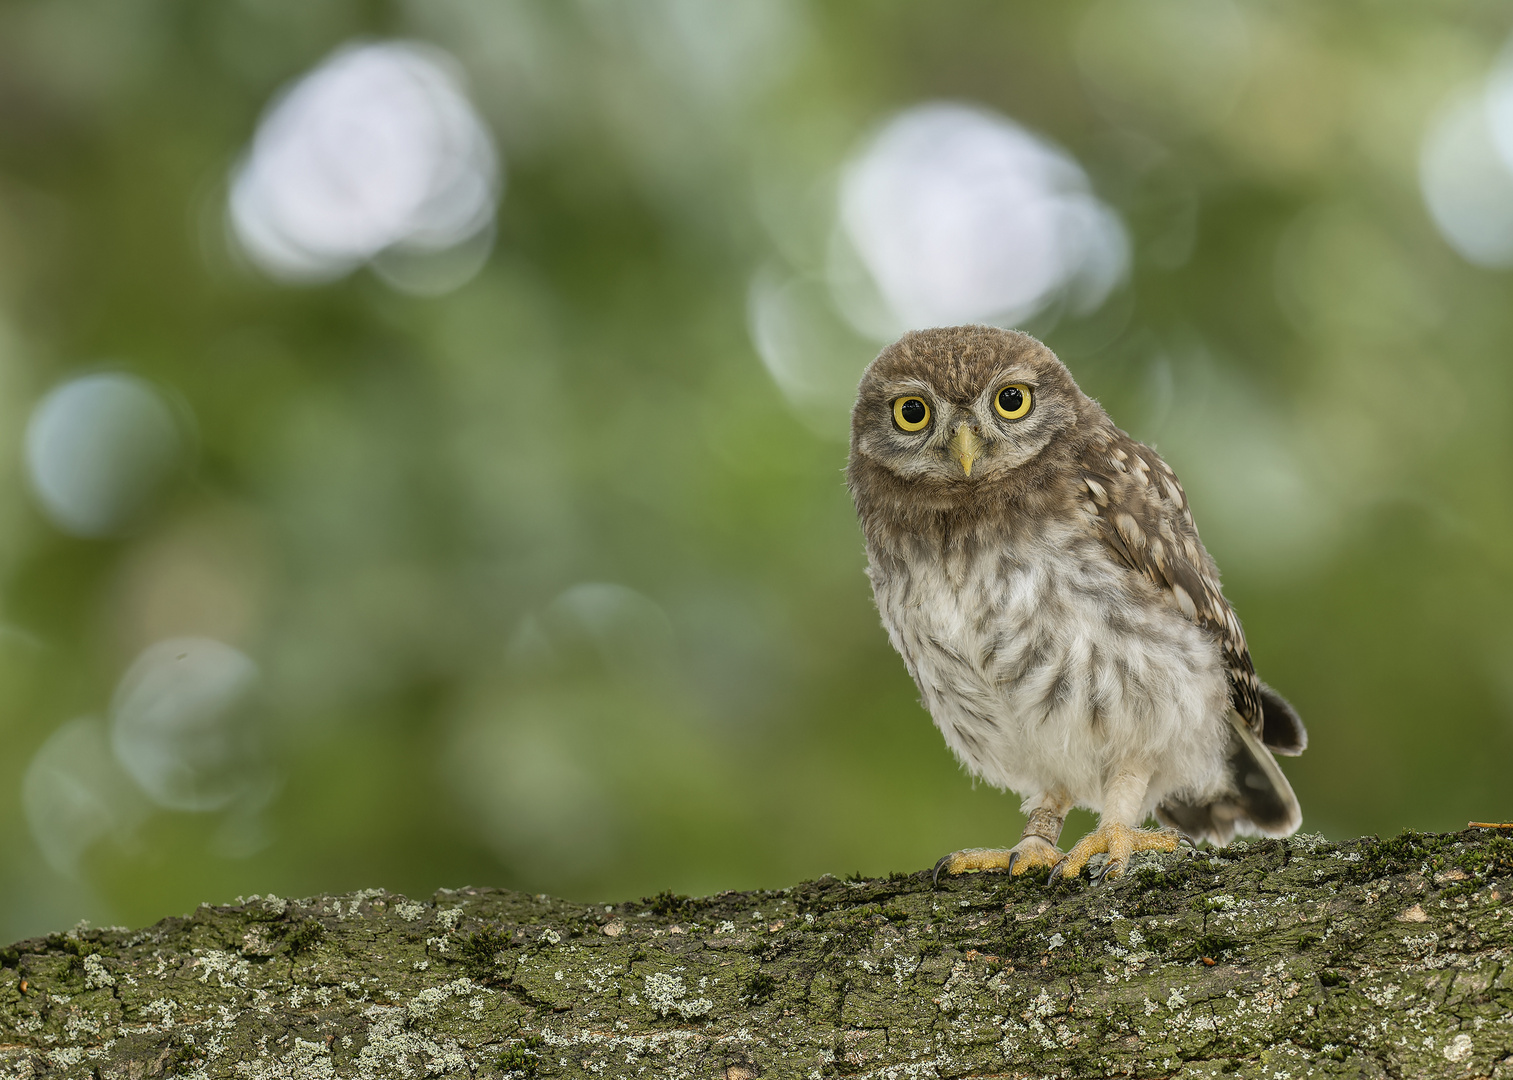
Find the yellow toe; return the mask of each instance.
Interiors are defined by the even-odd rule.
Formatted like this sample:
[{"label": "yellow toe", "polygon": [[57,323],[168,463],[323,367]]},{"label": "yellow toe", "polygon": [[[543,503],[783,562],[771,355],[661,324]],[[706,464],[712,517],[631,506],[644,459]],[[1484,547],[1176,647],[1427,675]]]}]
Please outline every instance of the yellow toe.
[{"label": "yellow toe", "polygon": [[942,872],[952,876],[980,870],[1005,870],[1010,868],[1011,851],[1007,849],[976,848],[962,850],[949,854],[937,862],[934,869],[934,877],[937,881]]},{"label": "yellow toe", "polygon": [[1012,849],[982,848],[966,849],[952,853],[939,860],[934,869],[934,877],[937,882],[942,873],[951,876],[977,871],[1006,871],[1017,876],[1034,869],[1052,867],[1061,862],[1064,856],[1056,847],[1040,837],[1025,837]]},{"label": "yellow toe", "polygon": [[1011,850],[1010,874],[1020,875],[1034,869],[1051,868],[1061,861],[1064,856],[1062,852],[1047,840],[1037,836],[1026,836]]},{"label": "yellow toe", "polygon": [[1107,860],[1101,876],[1104,880],[1122,875],[1131,854],[1136,851],[1176,851],[1179,836],[1173,829],[1152,830],[1138,829],[1115,822],[1103,823],[1076,843],[1061,862],[1052,870],[1051,879],[1078,877],[1093,854],[1106,854]]}]

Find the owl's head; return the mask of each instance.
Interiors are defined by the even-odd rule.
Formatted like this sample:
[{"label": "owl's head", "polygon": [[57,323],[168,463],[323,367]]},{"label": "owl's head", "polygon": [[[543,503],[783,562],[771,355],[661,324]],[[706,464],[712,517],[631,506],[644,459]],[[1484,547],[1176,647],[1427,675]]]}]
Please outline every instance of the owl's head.
[{"label": "owl's head", "polygon": [[863,374],[852,417],[850,474],[854,486],[864,472],[874,479],[905,483],[913,495],[935,495],[931,501],[954,501],[986,487],[1009,483],[1046,455],[1093,404],[1078,388],[1067,370],[1045,345],[1025,334],[983,325],[913,331],[882,351]]}]

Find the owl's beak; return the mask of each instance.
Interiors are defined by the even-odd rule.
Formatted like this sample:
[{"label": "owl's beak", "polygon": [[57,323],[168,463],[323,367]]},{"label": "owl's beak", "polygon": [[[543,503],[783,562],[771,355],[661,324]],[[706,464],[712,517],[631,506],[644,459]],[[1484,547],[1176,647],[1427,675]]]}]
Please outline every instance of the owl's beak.
[{"label": "owl's beak", "polygon": [[973,464],[985,445],[967,422],[961,422],[957,427],[948,444],[950,451],[960,462],[966,477],[970,477]]}]

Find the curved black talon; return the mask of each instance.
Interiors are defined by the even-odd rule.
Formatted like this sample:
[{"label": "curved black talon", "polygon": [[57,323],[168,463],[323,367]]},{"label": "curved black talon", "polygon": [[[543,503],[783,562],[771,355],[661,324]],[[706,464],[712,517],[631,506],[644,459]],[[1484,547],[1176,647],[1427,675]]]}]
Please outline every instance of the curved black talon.
[{"label": "curved black talon", "polygon": [[932,889],[938,889],[938,882],[941,871],[950,861],[953,853],[945,856],[938,860],[933,869],[932,878]]},{"label": "curved black talon", "polygon": [[1067,861],[1067,857],[1064,857],[1054,865],[1049,874],[1047,882],[1048,886],[1064,878],[1064,867]]},{"label": "curved black talon", "polygon": [[1011,876],[1013,875],[1015,866],[1020,857],[1020,853],[1016,850],[1010,853],[1006,872]]},{"label": "curved black talon", "polygon": [[1113,878],[1116,879],[1123,874],[1123,864],[1109,858],[1097,876],[1096,883],[1102,885],[1110,876],[1111,870],[1113,873]]}]

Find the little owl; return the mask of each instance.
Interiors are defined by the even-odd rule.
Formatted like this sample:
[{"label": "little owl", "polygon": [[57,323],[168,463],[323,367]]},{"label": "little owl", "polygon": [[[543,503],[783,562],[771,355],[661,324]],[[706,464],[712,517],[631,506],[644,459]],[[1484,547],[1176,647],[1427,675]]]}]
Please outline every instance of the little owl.
[{"label": "little owl", "polygon": [[[949,747],[972,774],[1021,795],[1028,822],[1015,848],[962,850],[942,858],[935,872],[1051,867],[1051,879],[1078,876],[1093,854],[1106,854],[1103,876],[1120,875],[1135,850],[1175,851],[1179,834],[1226,844],[1235,833],[1286,836],[1302,819],[1295,794],[1270,753],[1300,754],[1307,734],[1294,709],[1256,676],[1239,621],[1220,591],[1218,570],[1200,540],[1182,488],[1162,458],[1118,428],[1045,345],[1026,335],[981,325],[911,332],[882,352],[864,373],[853,414],[848,480],[865,536],[869,573],[881,619]],[[1064,854],[1056,846],[1067,811],[1075,805],[1099,812],[1099,825]],[[1151,813],[1168,829],[1141,828]]]}]

